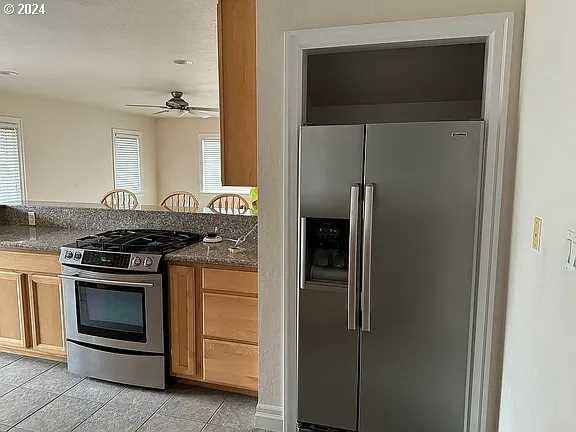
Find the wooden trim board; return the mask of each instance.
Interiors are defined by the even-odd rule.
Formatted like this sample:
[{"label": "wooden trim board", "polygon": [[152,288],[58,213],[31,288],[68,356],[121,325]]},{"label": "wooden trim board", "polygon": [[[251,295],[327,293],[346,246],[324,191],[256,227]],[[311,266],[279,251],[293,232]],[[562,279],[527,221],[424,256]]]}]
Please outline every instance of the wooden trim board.
[{"label": "wooden trim board", "polygon": [[304,81],[303,73],[305,50],[343,47],[400,44],[450,43],[465,40],[481,40],[487,43],[483,116],[487,123],[486,140],[486,159],[484,173],[484,203],[482,211],[481,241],[479,257],[477,300],[475,313],[473,367],[470,375],[471,388],[468,423],[468,432],[486,432],[495,420],[500,389],[501,359],[497,354],[501,341],[492,336],[503,325],[502,316],[495,314],[497,293],[505,288],[497,277],[507,258],[498,253],[501,243],[500,232],[504,171],[509,167],[505,160],[507,146],[508,110],[514,17],[511,12],[438,18],[291,31],[285,33],[284,72],[284,128],[283,135],[284,151],[283,238],[284,260],[283,280],[284,344],[283,372],[284,430],[295,430],[297,417],[297,345],[298,223],[298,175],[299,127],[302,123]]}]

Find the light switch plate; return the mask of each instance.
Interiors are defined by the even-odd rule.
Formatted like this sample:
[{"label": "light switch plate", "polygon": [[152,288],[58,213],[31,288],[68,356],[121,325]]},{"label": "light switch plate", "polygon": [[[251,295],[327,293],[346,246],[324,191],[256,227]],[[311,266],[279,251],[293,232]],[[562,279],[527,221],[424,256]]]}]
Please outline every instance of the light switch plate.
[{"label": "light switch plate", "polygon": [[36,224],[36,221],[35,212],[33,211],[29,211],[28,214],[28,225],[33,226],[37,225]]},{"label": "light switch plate", "polygon": [[569,229],[567,235],[567,242],[566,261],[564,266],[567,271],[572,271],[576,272],[576,230]]},{"label": "light switch plate", "polygon": [[534,217],[533,222],[532,237],[531,246],[534,251],[540,252],[541,248],[542,235],[542,231],[543,219],[540,217]]}]

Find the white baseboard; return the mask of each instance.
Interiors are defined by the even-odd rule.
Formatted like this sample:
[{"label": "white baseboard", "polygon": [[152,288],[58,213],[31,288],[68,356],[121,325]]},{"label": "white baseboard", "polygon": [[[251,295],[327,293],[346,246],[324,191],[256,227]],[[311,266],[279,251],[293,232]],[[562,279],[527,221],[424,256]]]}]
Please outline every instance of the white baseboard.
[{"label": "white baseboard", "polygon": [[283,432],[283,408],[279,406],[263,404],[258,403],[256,410],[255,417],[255,427],[261,429],[268,431],[275,432]]}]

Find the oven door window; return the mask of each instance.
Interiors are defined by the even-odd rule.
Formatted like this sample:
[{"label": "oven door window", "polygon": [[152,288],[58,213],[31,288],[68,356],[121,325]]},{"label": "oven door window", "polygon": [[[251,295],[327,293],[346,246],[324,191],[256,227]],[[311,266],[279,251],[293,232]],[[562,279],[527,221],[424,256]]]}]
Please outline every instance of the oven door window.
[{"label": "oven door window", "polygon": [[146,342],[145,307],[145,289],[138,287],[124,287],[84,282],[76,282],[76,302],[78,331],[83,334],[127,341]]}]

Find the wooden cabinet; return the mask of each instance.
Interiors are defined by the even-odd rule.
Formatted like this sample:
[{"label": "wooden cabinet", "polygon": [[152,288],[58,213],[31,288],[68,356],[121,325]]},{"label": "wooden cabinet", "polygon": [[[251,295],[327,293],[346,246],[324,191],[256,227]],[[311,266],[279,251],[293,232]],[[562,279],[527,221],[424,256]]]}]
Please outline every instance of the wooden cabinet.
[{"label": "wooden cabinet", "polygon": [[258,317],[257,276],[255,272],[222,267],[188,266],[170,265],[169,270],[170,304],[171,312],[170,338],[171,352],[171,372],[173,376],[244,391],[255,392],[258,386]]},{"label": "wooden cabinet", "polygon": [[59,360],[65,359],[65,339],[61,285],[57,274],[59,270],[58,256],[54,255],[3,251],[0,254],[0,314],[0,350],[14,351],[19,353]]},{"label": "wooden cabinet", "polygon": [[58,276],[36,275],[28,275],[28,293],[30,305],[31,339],[32,345],[32,349],[38,352],[60,356],[66,356],[62,296],[62,289]]},{"label": "wooden cabinet", "polygon": [[257,272],[251,272],[226,269],[205,268],[202,271],[202,289],[209,291],[219,291],[237,294],[257,295]]},{"label": "wooden cabinet", "polygon": [[204,339],[204,379],[209,382],[241,388],[257,390],[258,382],[258,346],[232,342]]},{"label": "wooden cabinet", "polygon": [[258,303],[256,298],[234,296],[211,293],[203,293],[203,335],[207,337],[236,340],[244,341],[256,344],[258,341],[257,329]]},{"label": "wooden cabinet", "polygon": [[195,272],[194,267],[178,266],[171,266],[169,271],[170,335],[170,362],[172,375],[188,378],[197,377],[196,358],[196,311]]},{"label": "wooden cabinet", "polygon": [[25,308],[25,297],[23,275],[15,272],[0,271],[0,345],[11,347],[24,348],[27,344]]},{"label": "wooden cabinet", "polygon": [[222,183],[226,186],[257,186],[257,121],[256,98],[256,0],[219,0],[218,5],[219,86],[220,92],[220,105],[222,176]]}]

